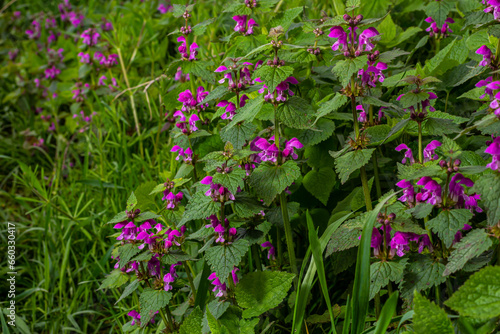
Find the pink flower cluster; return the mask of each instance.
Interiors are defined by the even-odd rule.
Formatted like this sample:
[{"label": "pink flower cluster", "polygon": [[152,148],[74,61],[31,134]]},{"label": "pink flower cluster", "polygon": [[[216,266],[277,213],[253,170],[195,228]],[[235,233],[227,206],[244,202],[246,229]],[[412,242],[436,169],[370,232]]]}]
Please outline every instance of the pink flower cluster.
[{"label": "pink flower cluster", "polygon": [[439,38],[444,38],[449,36],[449,34],[453,32],[449,27],[449,24],[454,23],[456,22],[451,18],[447,18],[442,26],[443,27],[438,27],[436,22],[435,21],[432,17],[428,17],[424,20],[428,23],[430,23],[430,26],[426,29],[427,33],[428,31],[430,36],[431,37],[435,36]]},{"label": "pink flower cluster", "polygon": [[284,143],[284,149],[280,152],[275,142],[275,137],[273,136],[268,140],[264,139],[266,138],[256,137],[250,144],[250,150],[259,152],[257,157],[254,161],[258,163],[268,161],[276,164],[280,155],[283,163],[285,161],[288,159],[297,159],[298,157],[294,150],[296,149],[300,149],[304,146],[297,138],[293,138],[289,140]]}]

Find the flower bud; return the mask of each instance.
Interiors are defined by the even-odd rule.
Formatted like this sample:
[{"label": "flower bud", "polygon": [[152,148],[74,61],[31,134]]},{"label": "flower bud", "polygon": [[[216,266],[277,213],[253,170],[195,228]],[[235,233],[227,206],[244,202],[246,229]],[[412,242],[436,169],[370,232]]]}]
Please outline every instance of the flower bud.
[{"label": "flower bud", "polygon": [[390,215],[389,213],[389,218],[392,222],[396,217],[396,214],[395,213],[391,213]]},{"label": "flower bud", "polygon": [[456,166],[460,166],[461,164],[461,160],[460,159],[456,159],[454,162],[455,167]]},{"label": "flower bud", "polygon": [[440,162],[439,160],[439,165],[441,168],[445,168],[446,164],[446,161],[445,160],[441,160]]},{"label": "flower bud", "polygon": [[344,14],[343,18],[346,22],[350,22],[348,21],[352,19],[351,18],[350,15],[346,14]]}]

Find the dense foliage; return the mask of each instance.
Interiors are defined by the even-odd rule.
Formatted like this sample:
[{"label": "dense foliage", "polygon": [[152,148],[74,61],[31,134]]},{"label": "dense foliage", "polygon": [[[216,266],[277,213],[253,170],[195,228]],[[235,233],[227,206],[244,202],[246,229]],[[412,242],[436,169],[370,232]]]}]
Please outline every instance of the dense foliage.
[{"label": "dense foliage", "polygon": [[[2,220],[16,224],[16,321],[10,324],[8,302],[2,301],[0,317],[3,333],[108,333],[119,332],[142,333],[495,333],[500,327],[500,0],[359,0],[307,1],[295,0],[177,1],[137,0],[57,3],[37,1],[10,1],[0,9],[1,47],[1,176]],[[7,255],[8,233],[2,233],[2,251]],[[2,257],[2,273],[8,273],[7,258]],[[9,290],[9,282],[1,281],[2,292]]]}]

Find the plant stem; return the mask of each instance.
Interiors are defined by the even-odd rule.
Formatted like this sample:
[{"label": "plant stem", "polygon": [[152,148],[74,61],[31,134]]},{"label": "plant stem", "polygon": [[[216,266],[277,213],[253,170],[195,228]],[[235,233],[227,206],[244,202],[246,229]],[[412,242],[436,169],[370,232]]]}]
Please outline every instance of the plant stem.
[{"label": "plant stem", "polygon": [[186,262],[184,262],[183,265],[186,272],[187,277],[192,291],[193,297],[195,300],[196,298],[196,291],[195,287],[194,282],[191,275],[190,270]]},{"label": "plant stem", "polygon": [[281,268],[283,263],[283,252],[282,247],[281,236],[280,227],[278,226],[276,227],[277,231],[277,242],[278,260],[278,268],[282,269]]},{"label": "plant stem", "polygon": [[253,257],[255,262],[255,266],[257,270],[258,271],[262,271],[262,266],[260,258],[260,255],[257,247],[259,246],[255,245],[252,245],[251,250],[253,254],[252,258]]},{"label": "plant stem", "polygon": [[375,301],[375,308],[376,318],[378,319],[380,316],[381,310],[381,306],[380,293],[376,293],[374,301]]},{"label": "plant stem", "polygon": [[421,123],[422,122],[418,121],[418,158],[420,163],[423,163],[423,156],[422,139],[422,128]]},{"label": "plant stem", "polygon": [[161,309],[160,308],[159,312],[161,316],[164,323],[165,323],[165,326],[166,328],[168,323],[169,325],[169,321],[166,319],[164,311]]},{"label": "plant stem", "polygon": [[377,157],[377,153],[378,152],[374,151],[372,159],[373,166],[374,170],[374,174],[376,189],[377,197],[379,198],[382,196],[381,187],[379,176],[378,163]]},{"label": "plant stem", "polygon": [[358,120],[357,119],[357,115],[355,97],[353,96],[351,96],[351,104],[353,119],[354,123],[355,137],[355,141],[357,142],[359,138],[360,133]]},{"label": "plant stem", "polygon": [[298,285],[298,270],[297,270],[295,254],[293,242],[293,238],[292,229],[289,220],[287,206],[286,195],[285,191],[280,194],[280,202],[281,210],[283,218],[287,247],[288,252],[289,256],[290,264],[292,271],[295,275],[294,281],[296,289]]},{"label": "plant stem", "polygon": [[439,285],[436,285],[435,288],[435,292],[436,304],[440,306],[441,305],[441,301]]},{"label": "plant stem", "polygon": [[[133,114],[136,130],[138,137],[139,140],[141,157],[144,158],[144,150],[141,135],[138,118],[133,93],[131,90],[129,94]],[[130,85],[124,63],[120,48],[117,48],[117,50],[123,75],[128,89],[130,89]]]},{"label": "plant stem", "polygon": [[362,183],[363,192],[364,194],[367,211],[371,211],[372,209],[372,203],[370,195],[370,190],[368,184],[366,170],[364,166],[360,168],[360,175]]},{"label": "plant stem", "polygon": [[168,305],[166,305],[165,308],[166,313],[169,321],[172,326],[173,326],[174,323],[170,309]]}]

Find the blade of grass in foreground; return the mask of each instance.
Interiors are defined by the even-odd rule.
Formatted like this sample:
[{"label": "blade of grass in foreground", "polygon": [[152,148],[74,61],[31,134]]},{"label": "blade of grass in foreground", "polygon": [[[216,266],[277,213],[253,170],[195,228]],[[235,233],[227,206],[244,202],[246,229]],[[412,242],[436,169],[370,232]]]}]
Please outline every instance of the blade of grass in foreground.
[{"label": "blade of grass in foreground", "polygon": [[357,255],[355,276],[352,301],[352,321],[351,334],[357,334],[363,332],[369,304],[370,278],[370,250],[372,231],[378,214],[387,201],[397,193],[393,193],[381,199],[378,205],[368,215],[362,233],[361,240]]},{"label": "blade of grass in foreground", "polygon": [[[294,311],[294,316],[292,324],[292,333],[299,333],[301,332],[305,311],[307,304],[307,299],[312,288],[314,279],[316,272],[316,265],[314,261],[311,261],[304,277],[304,272],[309,261],[308,260],[311,255],[311,247],[309,247],[303,261],[299,277],[299,281],[301,283],[297,292]],[[324,251],[332,235],[337,229],[352,213],[349,213],[328,226],[327,228],[319,240],[321,254]]]},{"label": "blade of grass in foreground", "polygon": [[395,291],[383,306],[382,311],[376,325],[374,334],[382,334],[386,333],[386,331],[396,310],[397,302],[398,302],[399,292]]},{"label": "blade of grass in foreground", "polygon": [[317,232],[314,228],[313,220],[309,212],[310,211],[306,211],[306,216],[308,228],[309,240],[310,246],[312,250],[313,259],[317,270],[322,292],[326,302],[330,316],[331,324],[332,328],[332,332],[336,334],[335,323],[335,318],[333,312],[329,295],[322,255],[323,253],[317,234]]}]

